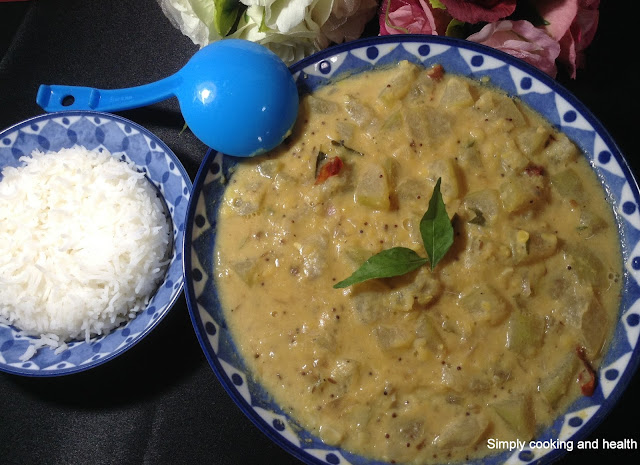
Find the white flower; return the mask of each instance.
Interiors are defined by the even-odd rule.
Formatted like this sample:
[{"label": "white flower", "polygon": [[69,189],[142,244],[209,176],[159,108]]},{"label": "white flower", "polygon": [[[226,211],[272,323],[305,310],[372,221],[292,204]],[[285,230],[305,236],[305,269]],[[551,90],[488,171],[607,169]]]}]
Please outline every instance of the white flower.
[{"label": "white flower", "polygon": [[[197,45],[201,47],[217,39],[210,36],[209,26],[197,16],[191,4],[190,0],[157,0],[163,12],[173,25],[181,31],[184,35],[188,37]],[[213,0],[209,2],[213,5]]]},{"label": "white flower", "polygon": [[201,47],[224,37],[242,38],[262,44],[272,50],[288,65],[326,47],[332,42],[337,43],[358,38],[362,34],[365,24],[375,15],[377,0],[157,0],[163,11],[170,21],[195,43]]},{"label": "white flower", "polygon": [[[320,27],[328,18],[333,0],[302,0],[276,0],[267,6],[251,5],[240,19],[237,30],[228,37],[247,39],[262,44],[277,54],[286,64],[290,65],[328,45],[320,40],[324,38],[320,32]],[[265,0],[252,0],[264,4]]]}]

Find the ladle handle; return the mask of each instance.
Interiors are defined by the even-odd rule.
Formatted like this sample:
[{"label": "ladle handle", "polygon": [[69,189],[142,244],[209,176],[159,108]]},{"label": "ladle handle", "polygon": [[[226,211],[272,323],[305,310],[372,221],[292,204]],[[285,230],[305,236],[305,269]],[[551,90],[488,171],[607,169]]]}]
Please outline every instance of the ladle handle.
[{"label": "ladle handle", "polygon": [[182,80],[179,74],[175,74],[158,81],[140,86],[128,88],[107,90],[87,87],[58,85],[41,85],[38,90],[36,101],[38,105],[48,112],[67,110],[89,110],[111,112],[146,106],[169,98],[175,95],[175,90]]}]

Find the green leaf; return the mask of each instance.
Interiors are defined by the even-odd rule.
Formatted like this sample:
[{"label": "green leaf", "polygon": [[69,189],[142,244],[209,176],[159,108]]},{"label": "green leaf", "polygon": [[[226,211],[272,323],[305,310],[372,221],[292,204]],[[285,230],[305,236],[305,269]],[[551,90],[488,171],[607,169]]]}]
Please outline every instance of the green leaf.
[{"label": "green leaf", "polygon": [[433,270],[437,264],[445,255],[453,243],[454,231],[445,206],[440,190],[441,178],[439,178],[434,188],[433,194],[429,202],[429,206],[420,223],[420,229],[425,249],[428,254],[431,270]]},{"label": "green leaf", "polygon": [[439,0],[429,0],[429,2],[434,9],[446,9],[445,5]]},{"label": "green leaf", "polygon": [[344,280],[337,283],[333,287],[337,289],[347,287],[351,285],[372,279],[393,277],[405,274],[418,268],[426,263],[427,259],[419,256],[416,252],[408,248],[402,247],[396,247],[384,250],[379,253],[372,256],[355,271],[351,276]]},{"label": "green leaf", "polygon": [[483,215],[482,211],[478,210],[479,209],[472,208],[471,210],[475,213],[475,217],[468,221],[469,223],[481,226],[483,226],[486,224],[486,220]]},{"label": "green leaf", "polygon": [[189,3],[197,17],[210,29],[214,29],[217,35],[224,38],[231,30],[242,8],[247,8],[238,0],[191,0]]},{"label": "green leaf", "polygon": [[332,286],[337,289],[347,287],[351,285],[372,279],[399,276],[410,272],[430,261],[432,271],[447,252],[453,243],[454,233],[452,223],[448,216],[440,190],[441,177],[436,182],[428,208],[420,223],[420,230],[425,249],[428,255],[428,259],[421,257],[413,250],[403,247],[396,247],[385,250],[372,256],[364,263],[350,276],[346,279]]},{"label": "green leaf", "polygon": [[468,36],[467,31],[467,23],[460,21],[456,19],[452,19],[449,23],[446,30],[445,35],[451,37],[461,38],[463,39]]},{"label": "green leaf", "polygon": [[239,0],[217,0],[214,4],[214,24],[219,34],[224,37],[230,32],[238,16],[241,7],[243,7]]},{"label": "green leaf", "polygon": [[263,13],[262,15],[260,24],[258,30],[260,32],[268,32],[269,30],[269,28],[266,23],[266,14]]}]

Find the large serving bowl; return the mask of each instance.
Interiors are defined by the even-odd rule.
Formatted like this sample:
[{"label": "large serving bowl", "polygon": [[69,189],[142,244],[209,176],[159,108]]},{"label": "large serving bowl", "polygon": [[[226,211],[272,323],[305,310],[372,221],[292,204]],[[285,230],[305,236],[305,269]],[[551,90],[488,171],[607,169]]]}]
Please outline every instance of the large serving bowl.
[{"label": "large serving bowl", "polygon": [[[291,68],[301,93],[308,93],[344,75],[353,74],[408,60],[428,67],[440,63],[447,72],[464,75],[475,79],[488,78],[492,84],[521,99],[571,138],[582,150],[605,188],[615,211],[624,263],[623,293],[613,339],[605,354],[598,375],[597,390],[593,396],[579,398],[536,439],[543,441],[553,439],[576,441],[591,432],[617,401],[636,369],[639,361],[637,343],[640,331],[640,216],[638,209],[640,198],[636,181],[618,148],[602,126],[578,100],[549,77],[523,62],[493,49],[468,42],[435,36],[390,36],[356,41],[329,49],[301,61]],[[250,375],[226,323],[214,283],[214,246],[216,238],[217,209],[231,169],[238,160],[210,150],[197,176],[187,218],[185,244],[186,294],[192,321],[204,352],[220,381],[240,408],[269,438],[306,463],[354,464],[377,463],[344,450],[330,447],[294,423]],[[486,464],[548,463],[558,458],[566,450],[550,448],[526,448],[522,450],[506,451],[476,462]]]},{"label": "large serving bowl", "polygon": [[77,145],[83,146],[90,150],[106,149],[115,157],[133,163],[157,189],[163,200],[172,222],[173,241],[169,264],[164,278],[146,307],[139,312],[135,318],[120,326],[108,334],[92,338],[89,342],[73,341],[68,344],[68,349],[56,354],[56,350],[46,347],[40,348],[34,357],[24,361],[20,360],[33,340],[16,327],[0,324],[0,370],[25,376],[56,376],[80,372],[104,363],[125,352],[151,332],[168,312],[178,298],[183,289],[182,255],[184,236],[184,224],[192,183],[184,168],[176,156],[160,139],[144,128],[126,119],[115,115],[95,112],[68,111],[41,115],[20,123],[0,132],[0,170],[7,166],[19,166],[21,156],[28,156],[36,149],[42,152],[54,152]]}]

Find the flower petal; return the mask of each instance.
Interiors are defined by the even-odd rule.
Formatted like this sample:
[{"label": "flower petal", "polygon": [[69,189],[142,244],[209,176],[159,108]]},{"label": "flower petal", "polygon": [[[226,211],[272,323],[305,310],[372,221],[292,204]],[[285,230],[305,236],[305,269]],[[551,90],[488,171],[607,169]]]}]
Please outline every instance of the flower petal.
[{"label": "flower petal", "polygon": [[523,60],[535,66],[555,78],[557,71],[555,61],[560,52],[560,44],[546,33],[544,29],[537,28],[527,21],[510,21],[506,20],[487,24],[479,32],[469,36],[467,40],[490,46]]},{"label": "flower petal", "polygon": [[382,4],[379,17],[380,35],[399,34],[405,33],[426,34],[437,34],[444,35],[447,27],[452,17],[443,9],[434,9],[429,1],[425,0],[384,0]]},{"label": "flower petal", "polygon": [[559,41],[569,29],[577,14],[578,8],[578,0],[540,0],[537,5],[538,11],[542,18],[549,23],[546,27],[547,31],[555,40]]},{"label": "flower petal", "polygon": [[460,21],[473,24],[481,22],[494,22],[507,17],[515,11],[516,5],[516,0],[440,0],[446,7],[449,14],[454,18]]}]

